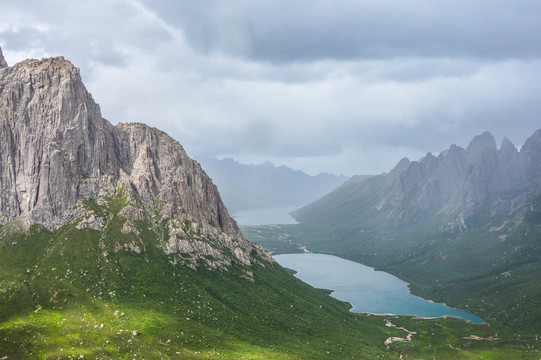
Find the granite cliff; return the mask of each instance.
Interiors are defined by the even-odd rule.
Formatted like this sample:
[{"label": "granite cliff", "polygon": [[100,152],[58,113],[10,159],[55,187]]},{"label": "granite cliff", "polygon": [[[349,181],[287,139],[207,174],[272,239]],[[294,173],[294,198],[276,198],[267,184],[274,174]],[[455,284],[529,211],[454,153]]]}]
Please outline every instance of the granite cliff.
[{"label": "granite cliff", "polygon": [[102,231],[108,220],[82,206],[85,200],[94,199],[101,205],[105,205],[104,199],[121,191],[126,193],[130,203],[119,213],[125,218],[124,232],[136,232],[133,221],[148,220],[154,223],[167,222],[168,230],[162,246],[165,252],[190,254],[193,267],[199,259],[215,258],[211,266],[223,267],[238,262],[248,265],[260,260],[271,261],[270,255],[260,247],[245,240],[235,221],[231,219],[216,187],[198,163],[190,158],[179,143],[160,130],[138,123],[113,125],[101,116],[100,109],[82,82],[79,69],[62,57],[39,60],[26,60],[8,68],[0,52],[0,190],[0,224],[7,224],[19,217],[29,223],[40,223],[51,231],[76,220],[77,226]]}]

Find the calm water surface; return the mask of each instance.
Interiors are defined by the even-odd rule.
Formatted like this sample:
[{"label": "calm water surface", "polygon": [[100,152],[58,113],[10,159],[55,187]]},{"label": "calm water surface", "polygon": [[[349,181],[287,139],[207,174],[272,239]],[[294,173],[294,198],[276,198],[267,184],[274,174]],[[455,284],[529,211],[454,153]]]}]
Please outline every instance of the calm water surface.
[{"label": "calm water surface", "polygon": [[281,265],[297,271],[296,277],[317,288],[331,289],[335,291],[332,296],[343,301],[350,302],[353,306],[352,312],[382,314],[411,315],[423,317],[441,317],[446,315],[466,319],[473,323],[484,323],[483,319],[477,316],[461,310],[450,308],[442,304],[432,302],[413,295],[409,293],[408,284],[392,275],[381,271],[377,271],[364,265],[327,254],[287,254],[283,255],[274,255],[275,260]]},{"label": "calm water surface", "polygon": [[279,207],[245,210],[234,213],[233,217],[239,225],[262,225],[285,224],[295,224],[299,223],[288,213],[301,207],[299,206],[291,206],[289,207]]}]

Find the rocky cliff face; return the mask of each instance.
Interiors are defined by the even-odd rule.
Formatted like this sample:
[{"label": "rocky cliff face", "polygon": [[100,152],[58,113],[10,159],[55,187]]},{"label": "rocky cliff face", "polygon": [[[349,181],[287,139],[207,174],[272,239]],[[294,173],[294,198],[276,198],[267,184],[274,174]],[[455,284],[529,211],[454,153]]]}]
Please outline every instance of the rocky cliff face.
[{"label": "rocky cliff face", "polygon": [[458,214],[457,223],[481,210],[490,201],[497,199],[497,203],[490,204],[490,217],[499,214],[509,214],[522,206],[532,194],[537,192],[540,183],[541,131],[537,131],[525,144],[519,152],[506,137],[498,150],[492,135],[487,132],[475,137],[466,149],[454,145],[436,157],[429,153],[422,160],[410,162],[402,160],[397,168],[387,174],[382,175],[382,183],[388,184],[381,188],[381,200],[377,208],[390,210],[390,216],[402,223],[409,223],[423,217],[438,214]]},{"label": "rocky cliff face", "polygon": [[[113,126],[101,116],[100,109],[84,86],[78,69],[62,57],[39,60],[27,60],[10,67],[6,66],[0,51],[0,190],[0,225],[22,216],[32,222],[42,224],[51,230],[85,217],[79,225],[99,230],[105,220],[87,216],[81,205],[83,199],[98,199],[110,196],[121,189],[135,200],[121,212],[128,221],[166,219],[169,223],[169,238],[165,240],[164,250],[169,253],[179,252],[192,254],[194,258],[206,255],[214,256],[224,266],[238,260],[247,265],[258,261],[253,256],[270,261],[270,256],[261,248],[246,241],[220,199],[219,191],[197,162],[189,158],[179,143],[161,131],[142,124],[120,124]],[[188,231],[198,234],[199,239],[187,236]],[[233,255],[224,255],[224,248]],[[126,232],[132,227],[127,223]]]},{"label": "rocky cliff face", "polygon": [[[469,219],[476,218],[475,222],[487,223],[498,215],[506,217],[515,213],[537,198],[541,193],[541,130],[537,130],[526,142],[519,151],[506,137],[498,149],[492,135],[487,132],[475,137],[466,149],[455,145],[436,156],[430,153],[418,161],[411,161],[406,158],[402,159],[393,170],[356,184],[349,182],[316,202],[294,212],[295,218],[302,223],[309,223],[313,226],[337,228],[340,221],[354,223],[350,214],[364,214],[357,221],[373,218],[384,219],[383,222],[389,227],[418,224],[435,216],[449,219],[448,229],[465,229]],[[326,224],[328,217],[343,219],[332,224]],[[362,208],[355,205],[355,200],[362,204]]]},{"label": "rocky cliff face", "polygon": [[0,49],[0,68],[5,67],[7,67],[7,64],[4,58],[1,48]]}]

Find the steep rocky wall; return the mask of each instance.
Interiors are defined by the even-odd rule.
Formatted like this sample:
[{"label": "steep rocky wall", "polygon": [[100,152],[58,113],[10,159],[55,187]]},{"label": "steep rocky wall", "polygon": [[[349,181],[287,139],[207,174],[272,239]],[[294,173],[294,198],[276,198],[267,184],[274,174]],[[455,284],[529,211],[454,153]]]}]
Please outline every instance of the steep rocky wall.
[{"label": "steep rocky wall", "polygon": [[143,124],[133,123],[129,124],[119,123],[116,128],[119,141],[119,146],[124,174],[121,178],[122,182],[129,185],[132,190],[140,196],[148,200],[159,199],[173,205],[164,210],[170,215],[179,216],[182,211],[190,213],[192,220],[198,223],[209,223],[227,232],[238,232],[237,226],[231,219],[219,196],[219,192],[198,163],[188,157],[181,145],[165,133],[161,131]]},{"label": "steep rocky wall", "polygon": [[57,227],[58,215],[74,206],[80,198],[97,196],[101,187],[119,176],[118,150],[115,145],[114,126],[101,118],[100,110],[82,83],[78,69],[69,62],[61,57],[43,60],[27,60],[13,66],[0,69],[0,187],[3,191],[0,195],[0,210],[5,222],[28,212],[33,221],[44,223],[49,227]]},{"label": "steep rocky wall", "polygon": [[457,215],[462,219],[466,218],[487,207],[488,202],[492,202],[490,215],[501,214],[510,214],[522,206],[541,183],[539,173],[540,165],[538,160],[541,146],[541,130],[530,137],[520,151],[506,138],[498,150],[493,136],[487,132],[475,137],[466,149],[453,145],[446,151],[440,153],[437,157],[429,153],[419,161],[401,161],[402,167],[382,176],[380,194],[381,199],[378,208],[382,209],[386,208],[389,212],[389,217],[402,224],[412,223],[426,216],[436,214]]},{"label": "steep rocky wall", "polygon": [[1,47],[0,50],[0,68],[5,67],[9,66],[7,64],[7,63],[4,58]]},{"label": "steep rocky wall", "polygon": [[[217,240],[214,249],[229,249],[242,263],[251,264],[250,254],[255,250],[261,257],[271,261],[267,253],[258,246],[248,243],[243,237],[235,221],[231,219],[216,187],[197,162],[189,158],[180,144],[160,130],[139,123],[112,125],[101,116],[100,109],[84,86],[78,69],[62,57],[41,60],[27,60],[10,67],[0,67],[0,190],[0,224],[4,224],[22,215],[26,215],[30,221],[40,223],[52,230],[80,216],[78,211],[81,199],[106,197],[112,194],[119,184],[138,199],[139,208],[124,209],[123,214],[131,220],[139,220],[157,215],[162,219],[170,219],[170,238],[164,248],[167,252],[202,252],[206,247],[194,242],[186,244],[187,238],[182,226],[188,220],[202,237]],[[216,251],[207,249],[206,253],[216,255]]]}]

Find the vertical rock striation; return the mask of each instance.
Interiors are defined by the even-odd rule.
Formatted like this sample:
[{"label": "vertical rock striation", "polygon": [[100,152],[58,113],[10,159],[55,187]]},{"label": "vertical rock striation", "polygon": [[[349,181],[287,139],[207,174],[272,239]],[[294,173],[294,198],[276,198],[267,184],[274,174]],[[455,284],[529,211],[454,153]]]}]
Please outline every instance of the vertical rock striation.
[{"label": "vertical rock striation", "polygon": [[6,67],[8,66],[7,63],[4,58],[1,47],[0,48],[0,68]]},{"label": "vertical rock striation", "polygon": [[60,215],[75,205],[80,199],[98,196],[100,188],[117,180],[121,172],[115,128],[101,117],[100,110],[82,83],[78,69],[69,62],[60,57],[41,61],[29,60],[0,70],[0,176],[0,212],[4,217],[3,223],[23,214],[29,214],[32,221],[41,223],[52,229],[59,226]]}]

